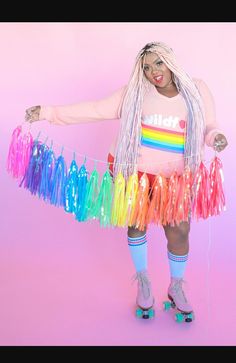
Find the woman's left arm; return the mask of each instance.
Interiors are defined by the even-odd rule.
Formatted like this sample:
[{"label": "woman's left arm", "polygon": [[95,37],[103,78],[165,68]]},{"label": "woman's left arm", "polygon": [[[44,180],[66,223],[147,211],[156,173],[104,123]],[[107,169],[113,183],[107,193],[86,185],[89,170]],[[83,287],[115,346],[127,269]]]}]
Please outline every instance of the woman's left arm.
[{"label": "woman's left arm", "polygon": [[228,144],[226,137],[218,125],[216,118],[215,106],[214,99],[211,92],[206,84],[203,80],[196,80],[196,85],[198,88],[203,100],[205,116],[205,141],[206,145],[214,149],[219,152],[223,151]]}]

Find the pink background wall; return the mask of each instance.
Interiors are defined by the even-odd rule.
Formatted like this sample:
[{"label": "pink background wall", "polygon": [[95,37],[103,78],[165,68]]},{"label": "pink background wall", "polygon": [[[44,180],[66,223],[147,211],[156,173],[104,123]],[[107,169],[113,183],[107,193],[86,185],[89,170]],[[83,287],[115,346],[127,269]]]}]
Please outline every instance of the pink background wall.
[{"label": "pink background wall", "polygon": [[[2,204],[0,226],[0,345],[236,345],[235,283],[235,261],[236,247],[233,226],[236,222],[235,189],[236,181],[235,174],[236,136],[235,115],[236,53],[233,46],[236,40],[236,23],[137,23],[0,23],[0,34],[1,64],[0,71],[0,147],[1,177],[0,199]],[[25,109],[36,104],[65,104],[105,97],[128,81],[137,52],[147,43],[156,40],[167,42],[174,50],[180,62],[190,75],[204,79],[210,88],[215,98],[218,120],[229,142],[228,148],[220,155],[224,168],[227,209],[222,215],[206,221],[193,222],[190,237],[191,247],[186,275],[188,295],[195,308],[196,319],[193,324],[176,325],[172,313],[163,312],[161,304],[166,297],[166,291],[169,280],[168,262],[166,256],[166,242],[162,229],[151,226],[148,232],[149,248],[149,268],[156,299],[156,319],[152,321],[139,321],[134,316],[134,306],[136,287],[130,283],[134,270],[127,247],[126,230],[114,228],[103,229],[96,223],[79,223],[61,209],[46,204],[23,189],[6,172],[6,160],[12,132],[18,124],[23,123]],[[104,160],[111,140],[118,130],[118,121],[104,121],[94,124],[84,124],[65,127],[50,125],[44,121],[32,126],[31,132],[36,137],[41,130],[43,141],[47,136],[54,141],[54,150],[58,155],[62,144],[66,149],[64,155],[67,162],[71,162],[73,150],[89,157]],[[212,150],[206,149],[206,158],[209,162],[214,155]],[[99,170],[103,174],[105,165],[100,163]],[[77,158],[78,165],[84,160],[82,156]],[[87,165],[92,171],[93,162]]]}]

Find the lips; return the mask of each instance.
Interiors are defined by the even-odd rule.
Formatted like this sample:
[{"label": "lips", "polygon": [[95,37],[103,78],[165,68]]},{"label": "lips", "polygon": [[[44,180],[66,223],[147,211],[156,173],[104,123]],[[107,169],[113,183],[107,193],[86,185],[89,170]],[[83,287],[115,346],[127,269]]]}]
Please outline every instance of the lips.
[{"label": "lips", "polygon": [[163,78],[163,76],[161,75],[159,76],[154,77],[155,82],[159,83],[162,82]]}]

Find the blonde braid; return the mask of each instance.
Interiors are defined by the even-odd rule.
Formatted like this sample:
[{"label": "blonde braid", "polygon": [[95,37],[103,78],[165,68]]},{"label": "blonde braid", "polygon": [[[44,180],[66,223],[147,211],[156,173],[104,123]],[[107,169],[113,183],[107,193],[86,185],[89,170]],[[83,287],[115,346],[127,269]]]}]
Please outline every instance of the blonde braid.
[{"label": "blonde braid", "polygon": [[128,84],[121,111],[121,124],[115,157],[114,170],[114,175],[121,171],[126,180],[137,170],[137,164],[138,150],[140,145],[141,133],[141,126],[142,106],[144,94],[150,84],[144,75],[143,68],[143,59],[148,52],[156,53],[171,71],[173,75],[173,79],[178,90],[184,99],[188,112],[188,117],[184,155],[185,157],[185,165],[189,165],[194,173],[200,162],[201,154],[201,150],[204,140],[204,122],[202,102],[199,92],[195,84],[191,78],[177,63],[173,50],[164,43],[159,42],[148,43],[138,54],[132,74]]}]

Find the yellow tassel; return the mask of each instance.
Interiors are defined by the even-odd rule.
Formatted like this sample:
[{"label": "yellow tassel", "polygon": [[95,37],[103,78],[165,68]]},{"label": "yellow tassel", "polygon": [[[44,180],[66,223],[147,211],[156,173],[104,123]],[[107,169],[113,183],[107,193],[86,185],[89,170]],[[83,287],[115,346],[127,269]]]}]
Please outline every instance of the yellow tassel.
[{"label": "yellow tassel", "polygon": [[124,207],[124,211],[121,222],[119,223],[123,226],[131,226],[132,224],[132,219],[133,217],[137,194],[139,181],[138,180],[138,175],[137,173],[133,173],[133,174],[129,176],[129,178],[127,182],[125,198]]},{"label": "yellow tassel", "polygon": [[121,172],[119,172],[116,177],[115,179],[114,186],[114,192],[112,209],[111,218],[111,224],[115,226],[120,226],[122,219],[124,210],[125,190],[125,180]]}]

